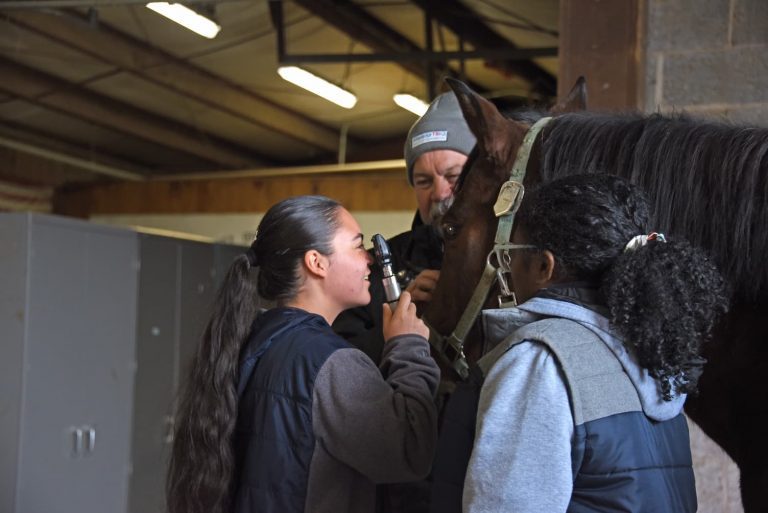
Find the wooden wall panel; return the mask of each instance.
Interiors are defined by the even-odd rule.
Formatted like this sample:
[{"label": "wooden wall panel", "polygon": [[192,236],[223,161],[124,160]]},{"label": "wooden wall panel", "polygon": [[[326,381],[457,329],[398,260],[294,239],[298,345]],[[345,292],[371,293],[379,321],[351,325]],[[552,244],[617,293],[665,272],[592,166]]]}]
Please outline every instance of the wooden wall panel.
[{"label": "wooden wall panel", "polygon": [[54,198],[54,211],[59,214],[80,217],[88,217],[95,214],[230,213],[241,212],[263,212],[276,202],[286,197],[303,194],[321,194],[338,200],[350,210],[367,211],[408,210],[415,209],[416,205],[414,192],[408,184],[404,172],[300,176],[266,178],[239,178],[215,180],[159,181],[107,184],[59,188]]},{"label": "wooden wall panel", "polygon": [[558,97],[563,98],[580,75],[586,77],[588,93],[588,109],[593,110],[620,109],[635,109],[641,107],[641,84],[643,80],[643,42],[645,37],[644,18],[645,0],[560,0],[560,32],[559,57]]}]

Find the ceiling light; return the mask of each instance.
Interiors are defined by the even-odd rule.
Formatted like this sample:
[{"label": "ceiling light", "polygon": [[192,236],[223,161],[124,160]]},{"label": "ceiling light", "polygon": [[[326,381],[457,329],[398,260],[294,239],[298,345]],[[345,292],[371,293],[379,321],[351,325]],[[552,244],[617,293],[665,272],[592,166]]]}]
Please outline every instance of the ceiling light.
[{"label": "ceiling light", "polygon": [[393,96],[394,102],[399,106],[419,116],[425,115],[429,105],[420,99],[410,94],[400,93]]},{"label": "ceiling light", "polygon": [[357,100],[355,95],[303,69],[293,66],[278,67],[278,73],[283,79],[309,91],[344,108],[351,109],[356,104]]},{"label": "ceiling light", "polygon": [[220,25],[210,19],[179,3],[159,2],[151,2],[146,4],[146,7],[160,14],[194,32],[204,37],[211,39],[215,37],[221,29]]}]

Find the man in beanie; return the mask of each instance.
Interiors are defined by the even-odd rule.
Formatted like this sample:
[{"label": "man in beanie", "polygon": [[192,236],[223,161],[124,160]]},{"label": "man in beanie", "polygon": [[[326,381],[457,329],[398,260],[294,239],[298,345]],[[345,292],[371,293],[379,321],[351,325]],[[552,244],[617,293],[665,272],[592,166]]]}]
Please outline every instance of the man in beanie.
[{"label": "man in beanie", "polygon": [[[446,92],[434,99],[427,111],[410,129],[404,147],[408,181],[414,188],[418,209],[414,217],[411,230],[398,235],[388,241],[393,257],[394,268],[402,285],[406,285],[415,302],[424,304],[429,301],[439,275],[443,251],[442,242],[436,229],[442,216],[452,204],[454,186],[470,153],[474,147],[476,140],[465,121],[454,92]],[[370,282],[371,302],[365,307],[356,308],[342,313],[332,325],[335,331],[364,352],[378,365],[384,343],[382,332],[382,305],[385,301],[381,270],[374,264],[371,269]]]},{"label": "man in beanie", "polygon": [[[388,241],[393,258],[393,265],[402,287],[406,283],[414,301],[424,303],[429,301],[439,275],[443,253],[442,241],[436,229],[442,216],[452,204],[454,186],[470,153],[474,147],[476,140],[465,121],[454,92],[446,92],[434,99],[427,111],[410,129],[404,147],[408,181],[414,188],[418,209],[414,217],[411,230],[398,235]],[[362,350],[378,365],[380,361],[384,343],[382,332],[382,305],[385,301],[381,270],[378,265],[371,265],[370,281],[371,302],[367,306],[348,310],[339,315],[333,325],[334,330],[352,344]],[[383,513],[420,513],[428,510],[430,489],[427,480],[414,483],[392,484],[379,487],[377,491],[377,511]]]},{"label": "man in beanie", "polygon": [[405,144],[404,151],[409,183],[415,188],[420,218],[426,224],[431,224],[443,215],[452,202],[454,185],[476,141],[464,119],[454,92],[446,92],[437,97],[430,105],[427,111],[410,129]]}]

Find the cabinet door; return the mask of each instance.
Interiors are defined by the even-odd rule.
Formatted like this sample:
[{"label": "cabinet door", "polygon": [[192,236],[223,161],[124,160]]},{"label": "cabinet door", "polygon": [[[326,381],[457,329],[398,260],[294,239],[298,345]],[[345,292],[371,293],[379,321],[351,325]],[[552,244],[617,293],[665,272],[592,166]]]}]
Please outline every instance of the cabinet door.
[{"label": "cabinet door", "polygon": [[180,317],[179,334],[179,388],[186,381],[191,360],[196,351],[210,316],[215,294],[213,278],[214,272],[214,264],[213,245],[187,241],[179,242],[181,249]]},{"label": "cabinet door", "polygon": [[20,436],[21,428],[24,341],[27,312],[26,289],[27,281],[27,234],[28,217],[20,214],[0,214],[0,348],[2,352],[0,359],[0,512],[13,512],[16,500],[19,453],[18,441]]},{"label": "cabinet door", "polygon": [[247,247],[225,244],[216,244],[213,246],[214,250],[214,286],[216,290],[220,287],[226,274],[236,257],[240,256],[246,252],[248,248]]},{"label": "cabinet door", "polygon": [[[126,510],[134,362],[137,278],[137,244],[135,234],[46,217],[35,217],[31,225],[30,266],[28,297],[28,317],[24,377],[24,410],[21,430],[18,511],[27,513],[120,512]],[[76,448],[73,432],[79,428],[84,437]]]},{"label": "cabinet door", "polygon": [[139,298],[137,328],[137,367],[134,390],[134,410],[132,440],[132,471],[130,483],[129,511],[133,513],[161,513],[165,509],[164,486],[172,432],[172,420],[176,374],[176,354],[178,345],[180,248],[177,240],[149,235],[140,235],[140,249]]}]

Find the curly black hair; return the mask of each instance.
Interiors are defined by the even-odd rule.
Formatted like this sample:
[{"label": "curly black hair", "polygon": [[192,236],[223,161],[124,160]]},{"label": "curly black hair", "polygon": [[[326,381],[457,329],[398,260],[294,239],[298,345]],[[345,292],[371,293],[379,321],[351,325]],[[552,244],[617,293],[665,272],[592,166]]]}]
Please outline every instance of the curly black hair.
[{"label": "curly black hair", "polygon": [[701,357],[702,345],[710,336],[714,324],[727,310],[727,292],[723,278],[708,256],[682,239],[664,243],[654,240],[635,250],[625,252],[625,246],[636,235],[649,233],[649,201],[638,187],[617,176],[596,174],[591,175],[574,175],[545,184],[526,196],[516,219],[530,242],[542,250],[550,250],[555,257],[554,280],[559,281],[586,281],[599,285],[600,295],[608,308],[612,327],[624,337],[624,343],[637,355],[639,362],[658,381],[664,400],[670,400],[675,393],[694,393],[705,360]]}]

